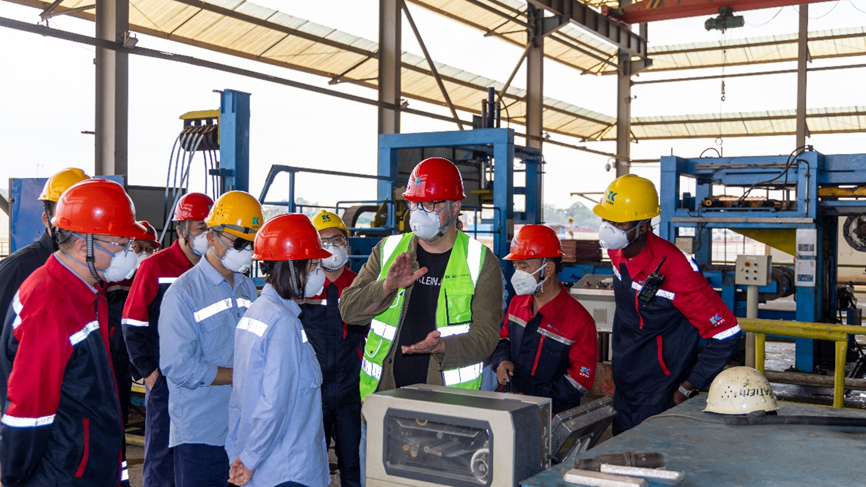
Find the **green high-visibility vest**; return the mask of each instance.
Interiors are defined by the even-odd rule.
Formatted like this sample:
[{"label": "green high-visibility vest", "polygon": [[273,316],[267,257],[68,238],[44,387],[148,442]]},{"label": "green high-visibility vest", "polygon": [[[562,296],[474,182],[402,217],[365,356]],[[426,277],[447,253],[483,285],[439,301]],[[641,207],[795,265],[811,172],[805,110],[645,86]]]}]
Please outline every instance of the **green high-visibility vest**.
[{"label": "green high-visibility vest", "polygon": [[[442,337],[453,336],[468,333],[472,320],[471,306],[476,286],[484,261],[485,254],[483,245],[459,231],[447,264],[440,289],[436,311],[436,327]],[[391,349],[403,312],[405,288],[400,288],[390,306],[372,320],[370,332],[366,342],[360,375],[360,393],[362,402],[367,395],[376,391],[382,374],[382,366]],[[443,384],[447,386],[479,390],[481,383],[482,362],[468,366],[443,371]],[[381,268],[378,280],[384,280],[391,265],[400,254],[407,251],[413,233],[386,237],[382,244],[380,258]]]}]

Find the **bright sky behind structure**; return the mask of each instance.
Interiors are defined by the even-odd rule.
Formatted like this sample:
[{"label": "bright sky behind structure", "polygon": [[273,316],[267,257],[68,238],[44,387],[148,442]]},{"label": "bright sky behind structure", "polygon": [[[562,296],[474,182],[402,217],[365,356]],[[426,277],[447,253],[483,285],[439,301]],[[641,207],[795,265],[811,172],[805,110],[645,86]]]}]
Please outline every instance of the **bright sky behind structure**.
[{"label": "bright sky behind structure", "polygon": [[[129,56],[129,185],[164,186],[171,147],[182,126],[178,116],[186,111],[217,108],[220,100],[212,90],[230,88],[251,93],[251,192],[257,196],[272,163],[371,174],[376,173],[377,112],[374,107],[244,77],[161,60]],[[5,95],[0,120],[0,187],[6,187],[9,178],[44,177],[72,165],[93,172],[94,137],[80,132],[94,130],[94,48],[7,29],[0,29],[0,78]],[[720,102],[720,80],[638,85],[633,88],[632,116],[674,115],[767,110],[793,110],[796,106],[796,78],[794,74],[726,79],[726,102]],[[519,48],[410,4],[411,11],[434,60],[505,82],[522,52]],[[609,158],[546,144],[545,202],[563,208],[578,200],[570,192],[601,192],[615,175],[604,168]],[[306,1],[259,0],[254,2],[307,20],[376,41],[378,0]],[[632,145],[632,159],[654,159],[667,154],[695,157],[708,147],[723,149],[725,156],[786,154],[794,149],[794,136],[725,139],[721,148],[712,139],[643,141]],[[613,116],[617,107],[614,76],[581,76],[576,70],[545,60],[545,95]],[[866,105],[866,68],[809,73],[808,106],[814,108]],[[301,175],[297,187],[299,197],[326,205],[342,200],[368,200],[376,196],[373,182]],[[326,87],[326,79],[139,34],[139,46],[189,55]],[[725,39],[796,33],[798,21],[797,7],[744,12],[746,27],[724,33]],[[811,5],[809,31],[866,25],[866,0],[845,0]],[[704,17],[649,24],[650,45],[708,42],[722,40],[722,33],[704,31]],[[824,153],[863,153],[863,134],[817,135],[807,141]],[[455,124],[404,114],[402,132],[455,131]],[[62,16],[51,19],[51,27],[94,36],[94,23]],[[0,16],[37,23],[38,10],[0,1]],[[695,71],[643,74],[634,80],[719,74],[721,68]],[[614,142],[583,142],[554,134],[556,140],[614,153]],[[404,18],[403,51],[423,54]],[[343,83],[329,88],[375,99],[376,91]],[[795,68],[793,62],[755,67],[727,68],[726,73]],[[658,164],[640,164],[631,171],[658,181]],[[815,61],[811,66],[863,63],[861,58]],[[410,100],[412,108],[447,114],[447,109]],[[525,69],[521,69],[512,85],[525,87]],[[285,196],[286,185],[275,188],[277,200]],[[193,188],[203,178],[193,173]]]}]

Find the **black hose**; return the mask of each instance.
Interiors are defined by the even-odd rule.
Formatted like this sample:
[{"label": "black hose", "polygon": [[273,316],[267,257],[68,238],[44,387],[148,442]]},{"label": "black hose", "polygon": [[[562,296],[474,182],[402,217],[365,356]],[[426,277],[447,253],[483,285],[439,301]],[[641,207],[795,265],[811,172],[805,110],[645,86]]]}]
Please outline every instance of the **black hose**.
[{"label": "black hose", "polygon": [[789,424],[802,425],[838,426],[866,427],[866,418],[844,417],[810,416],[797,415],[793,416],[767,415],[750,415],[746,416],[729,416],[725,418],[725,423],[729,425],[787,425]]}]

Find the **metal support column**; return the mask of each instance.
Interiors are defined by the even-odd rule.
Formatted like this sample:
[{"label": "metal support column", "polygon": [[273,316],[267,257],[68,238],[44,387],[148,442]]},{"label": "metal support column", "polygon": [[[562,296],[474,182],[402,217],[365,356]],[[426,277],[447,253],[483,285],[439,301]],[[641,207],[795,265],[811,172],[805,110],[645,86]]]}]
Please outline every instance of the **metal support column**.
[{"label": "metal support column", "polygon": [[[95,86],[95,175],[114,175],[127,174],[128,170],[128,55],[123,52],[97,47],[95,54],[96,75]],[[127,0],[96,0],[96,37],[115,43],[123,44],[127,39],[129,30],[128,13],[129,8]]]},{"label": "metal support column", "polygon": [[[631,114],[630,110],[631,98],[631,54],[623,49],[619,49],[617,59],[617,78],[616,129],[617,133],[616,142],[616,152],[617,158],[615,166],[616,177],[630,173],[630,120]],[[620,0],[618,8],[623,8],[631,4],[632,0]]]},{"label": "metal support column", "polygon": [[[401,9],[403,0],[379,0],[379,40],[378,63],[378,101],[400,106],[401,100],[401,30],[402,18]],[[379,107],[378,112],[378,134],[400,133],[400,111]]]},{"label": "metal support column", "polygon": [[801,147],[805,146],[805,140],[808,133],[808,129],[806,121],[807,105],[807,63],[810,59],[808,48],[808,4],[799,5],[799,25],[798,48],[797,77],[797,98],[796,121],[796,147]]},{"label": "metal support column", "polygon": [[[543,122],[544,72],[544,39],[543,10],[527,3],[527,14],[530,26],[527,33],[529,46],[526,52],[527,67],[526,96],[526,147],[542,150]],[[538,170],[536,182],[535,194],[543,195],[543,173],[540,166],[532,170]],[[544,221],[543,205],[538,210],[536,224]]]},{"label": "metal support column", "polygon": [[620,50],[618,55],[617,76],[617,115],[616,128],[617,132],[616,143],[616,153],[617,157],[616,170],[617,177],[630,173],[630,126],[631,84],[631,63],[630,56],[627,52]]}]

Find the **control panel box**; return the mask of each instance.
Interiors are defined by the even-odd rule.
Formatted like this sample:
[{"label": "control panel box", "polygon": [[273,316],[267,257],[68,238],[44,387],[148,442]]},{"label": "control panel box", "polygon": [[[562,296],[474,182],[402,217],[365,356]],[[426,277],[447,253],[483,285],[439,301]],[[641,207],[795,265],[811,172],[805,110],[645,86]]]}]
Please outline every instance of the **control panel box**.
[{"label": "control panel box", "polygon": [[736,260],[735,285],[750,285],[765,286],[770,284],[771,278],[772,256],[768,255],[739,255]]}]

